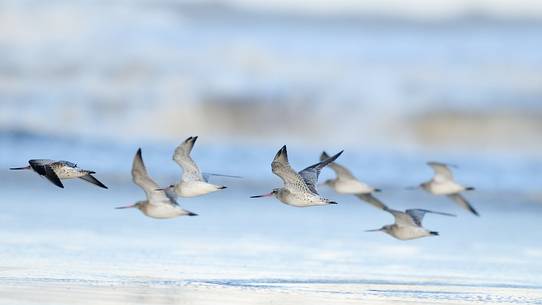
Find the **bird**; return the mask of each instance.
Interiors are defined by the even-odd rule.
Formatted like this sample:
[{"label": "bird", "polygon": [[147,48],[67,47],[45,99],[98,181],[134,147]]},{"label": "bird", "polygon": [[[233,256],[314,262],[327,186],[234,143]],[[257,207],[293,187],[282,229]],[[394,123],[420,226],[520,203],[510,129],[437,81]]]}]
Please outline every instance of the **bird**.
[{"label": "bird", "polygon": [[78,167],[77,164],[67,161],[62,160],[58,161],[47,159],[32,159],[28,161],[29,165],[24,167],[14,167],[9,170],[34,170],[37,174],[46,178],[52,183],[60,188],[64,188],[64,186],[60,179],[68,179],[79,178],[95,185],[99,187],[107,189],[108,187],[94,177],[95,172],[90,170],[85,170]]},{"label": "bird", "polygon": [[177,197],[165,190],[157,190],[158,184],[149,176],[143,161],[142,156],[141,148],[139,148],[134,157],[132,167],[132,174],[133,182],[145,191],[147,200],[139,201],[132,205],[116,207],[118,209],[136,208],[142,212],[146,216],[157,219],[165,219],[174,218],[180,216],[197,216],[198,214],[191,212],[180,207],[175,198]]},{"label": "bird", "polygon": [[168,189],[179,197],[192,197],[199,196],[227,188],[227,186],[211,184],[208,181],[211,176],[216,176],[234,178],[242,178],[238,176],[208,173],[202,173],[197,165],[191,157],[190,154],[198,137],[194,136],[188,138],[176,148],[173,155],[173,159],[183,170],[181,179],[177,184],[172,184],[165,188],[160,188],[157,190],[163,190]]},{"label": "bird", "polygon": [[[372,187],[360,181],[345,167],[335,162],[332,162],[327,165],[336,173],[336,179],[328,179],[324,181],[324,185],[331,187],[334,191],[340,194],[351,194],[379,209],[383,209],[387,206],[372,194],[375,192],[380,192],[381,190]],[[329,156],[324,150],[320,156],[320,160],[323,161],[329,158]]]},{"label": "bird", "polygon": [[252,196],[249,198],[257,198],[274,196],[279,200],[284,203],[291,206],[300,207],[318,206],[332,204],[337,204],[337,202],[330,200],[319,195],[316,186],[321,169],[338,158],[342,153],[342,151],[331,157],[325,160],[310,166],[299,172],[294,171],[289,163],[287,153],[286,144],[276,154],[271,164],[272,172],[283,180],[284,186],[281,188],[275,188],[269,193],[261,195]]},{"label": "bird", "polygon": [[434,195],[445,195],[457,203],[458,205],[474,214],[474,215],[479,216],[479,214],[476,210],[460,193],[464,191],[471,191],[475,189],[474,187],[465,187],[455,182],[450,167],[457,167],[454,165],[437,162],[428,162],[427,164],[432,168],[435,173],[431,180],[420,184],[419,187],[428,192]]},{"label": "bird", "polygon": [[410,240],[430,236],[437,236],[440,234],[435,231],[429,231],[422,226],[422,221],[425,214],[429,213],[455,217],[456,215],[448,213],[432,211],[423,209],[408,209],[404,212],[385,207],[384,210],[392,214],[395,219],[395,224],[385,225],[379,229],[369,230],[365,232],[375,232],[382,231],[399,240]]}]

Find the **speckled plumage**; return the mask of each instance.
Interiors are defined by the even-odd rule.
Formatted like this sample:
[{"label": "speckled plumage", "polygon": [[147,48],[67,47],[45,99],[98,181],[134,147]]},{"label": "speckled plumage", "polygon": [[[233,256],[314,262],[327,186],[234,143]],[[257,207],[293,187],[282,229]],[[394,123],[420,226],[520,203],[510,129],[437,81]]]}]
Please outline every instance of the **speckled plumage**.
[{"label": "speckled plumage", "polygon": [[132,177],[134,183],[144,190],[147,200],[139,201],[132,205],[117,208],[117,209],[136,208],[149,217],[159,219],[166,219],[181,216],[196,216],[197,214],[184,209],[180,207],[176,200],[175,195],[166,190],[160,190],[158,185],[149,175],[144,164],[142,157],[141,149],[138,150],[134,157],[132,167]]},{"label": "speckled plumage", "polygon": [[61,181],[61,179],[68,179],[79,178],[103,188],[108,188],[93,176],[91,175],[96,172],[77,167],[77,164],[67,161],[62,160],[58,161],[47,159],[32,159],[28,161],[29,166],[25,167],[11,168],[13,170],[21,170],[26,169],[34,171],[40,175],[46,177],[51,182],[59,187],[63,188],[64,186]]},{"label": "speckled plumage", "polygon": [[422,209],[408,209],[404,212],[392,209],[386,207],[383,209],[393,215],[395,219],[395,223],[390,225],[386,225],[379,229],[373,230],[369,230],[366,232],[375,232],[382,231],[399,240],[409,240],[435,235],[439,235],[438,232],[426,230],[422,225],[422,222],[425,214],[429,213],[442,215],[455,217],[454,214],[433,211]]},{"label": "speckled plumage", "polygon": [[332,204],[337,203],[319,195],[316,186],[321,169],[339,157],[342,153],[342,151],[328,159],[310,166],[299,172],[294,171],[289,163],[288,159],[286,146],[283,146],[276,154],[271,164],[272,172],[283,180],[284,186],[281,188],[276,188],[270,194],[255,196],[251,196],[254,198],[269,196],[274,196],[282,202],[289,205],[299,207],[303,207]]},{"label": "speckled plumage", "polygon": [[210,176],[218,176],[234,178],[239,178],[241,177],[218,174],[202,173],[197,165],[192,158],[190,154],[198,137],[189,137],[175,149],[173,156],[173,160],[181,167],[183,171],[181,179],[178,183],[170,185],[168,188],[180,197],[193,197],[203,195],[226,188],[226,186],[213,184],[208,182]]}]

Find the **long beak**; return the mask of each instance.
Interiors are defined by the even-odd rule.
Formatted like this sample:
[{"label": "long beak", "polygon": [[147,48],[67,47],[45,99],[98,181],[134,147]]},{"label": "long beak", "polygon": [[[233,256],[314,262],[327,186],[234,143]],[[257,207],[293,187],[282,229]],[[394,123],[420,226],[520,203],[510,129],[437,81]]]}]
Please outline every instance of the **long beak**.
[{"label": "long beak", "polygon": [[114,209],[121,209],[134,208],[138,205],[136,204],[131,204],[133,205],[123,206],[117,207]]},{"label": "long beak", "polygon": [[167,189],[163,188],[159,188],[155,189],[155,191],[164,191]]},{"label": "long beak", "polygon": [[406,189],[404,190],[416,190],[420,188],[420,186],[409,186],[404,188]]},{"label": "long beak", "polygon": [[10,170],[24,170],[31,169],[31,166],[27,166],[25,167],[18,167],[10,168]]},{"label": "long beak", "polygon": [[365,232],[378,232],[384,230],[381,228],[379,229],[366,230]]},{"label": "long beak", "polygon": [[273,196],[273,192],[269,192],[271,193],[262,194],[264,195],[258,195],[252,196],[249,198],[257,198],[268,197]]}]

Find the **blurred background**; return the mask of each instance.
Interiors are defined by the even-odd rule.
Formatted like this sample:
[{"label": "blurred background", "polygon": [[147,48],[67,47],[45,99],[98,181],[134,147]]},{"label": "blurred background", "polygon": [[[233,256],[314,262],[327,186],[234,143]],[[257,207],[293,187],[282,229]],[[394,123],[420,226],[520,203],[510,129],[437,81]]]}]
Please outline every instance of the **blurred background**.
[{"label": "blurred background", "polygon": [[[525,279],[529,270],[542,270],[540,233],[542,150],[542,2],[533,0],[502,1],[498,0],[333,1],[239,0],[190,1],[177,0],[85,1],[49,1],[1,0],[0,5],[0,161],[3,197],[0,203],[12,207],[14,200],[25,204],[3,213],[5,253],[19,253],[16,246],[29,229],[18,226],[26,217],[36,229],[46,227],[61,230],[88,225],[88,231],[105,235],[94,222],[123,225],[117,229],[128,237],[131,229],[144,223],[148,232],[164,230],[138,213],[122,213],[111,209],[116,205],[141,199],[144,193],[131,184],[130,167],[136,148],[141,147],[150,172],[162,185],[179,178],[179,168],[170,159],[175,146],[189,136],[200,136],[192,154],[204,171],[244,176],[243,181],[218,180],[231,187],[223,192],[183,201],[189,209],[211,218],[198,217],[205,229],[193,219],[174,221],[160,226],[186,225],[185,230],[209,235],[257,232],[258,217],[254,228],[240,225],[267,208],[270,233],[274,225],[284,221],[283,235],[275,235],[277,241],[286,239],[302,214],[311,216],[317,233],[328,215],[321,209],[299,211],[272,200],[253,202],[246,198],[280,185],[280,180],[270,172],[270,160],[281,146],[287,143],[292,165],[299,169],[315,162],[323,148],[331,152],[346,149],[340,160],[365,182],[383,189],[382,199],[397,208],[418,207],[438,209],[460,214],[460,220],[445,220],[452,243],[440,248],[451,256],[465,250],[465,262],[480,263],[489,252],[498,257],[480,270],[494,270],[492,263],[505,261],[521,269],[514,276]],[[444,198],[436,199],[420,192],[405,192],[402,188],[431,178],[428,160],[458,164],[457,178],[463,184],[476,186],[479,191],[467,194],[483,217],[475,219]],[[9,166],[22,166],[31,158],[66,159],[98,172],[97,177],[111,188],[106,192],[80,181],[67,182],[63,191],[32,174],[7,171]],[[336,236],[336,240],[368,240],[393,244],[395,240],[375,234],[368,236],[361,231],[391,222],[390,217],[361,204],[354,197],[338,196],[323,188],[322,193],[346,204],[329,213],[349,227],[349,236]],[[57,254],[39,248],[51,241],[47,234],[35,250],[47,257]],[[423,244],[447,242],[442,238],[419,242],[415,254],[423,253]],[[237,232],[220,213],[239,218]],[[361,207],[364,218],[351,218],[351,209]],[[526,247],[505,248],[506,242],[513,239]],[[69,249],[90,249],[74,241]],[[392,256],[399,248],[381,252]],[[434,260],[436,270],[442,267],[438,258]],[[59,210],[39,209],[46,204]],[[487,242],[487,235],[502,234]],[[257,235],[248,245],[262,241]],[[432,223],[435,230],[439,229],[439,219]],[[333,176],[324,170],[322,179]],[[81,220],[58,220],[66,216]],[[472,266],[464,265],[466,275]],[[491,246],[480,245],[483,239]],[[254,260],[263,256],[257,251]]]},{"label": "blurred background", "polygon": [[[281,145],[286,144],[300,150],[302,161],[315,160],[321,149],[347,149],[348,162],[366,162],[373,165],[386,154],[388,158],[377,164],[377,182],[387,184],[398,179],[394,176],[406,162],[391,164],[389,158],[407,158],[418,168],[428,159],[468,162],[493,162],[489,168],[499,170],[483,179],[491,186],[515,188],[526,183],[537,189],[539,185],[535,175],[541,168],[542,89],[542,4],[537,1],[438,1],[418,0],[406,6],[395,1],[326,1],[312,0],[303,2],[276,0],[265,2],[246,0],[188,1],[179,0],[95,1],[4,1],[0,2],[0,165],[4,167],[35,157],[73,158],[82,163],[89,156],[100,162],[91,165],[103,172],[118,173],[117,166],[128,169],[129,162],[119,163],[138,146],[152,143],[149,149],[171,150],[186,137],[199,134],[201,149],[209,154],[228,151],[246,162],[264,166]],[[245,175],[252,166],[231,169]],[[227,166],[216,161],[214,168]]]}]

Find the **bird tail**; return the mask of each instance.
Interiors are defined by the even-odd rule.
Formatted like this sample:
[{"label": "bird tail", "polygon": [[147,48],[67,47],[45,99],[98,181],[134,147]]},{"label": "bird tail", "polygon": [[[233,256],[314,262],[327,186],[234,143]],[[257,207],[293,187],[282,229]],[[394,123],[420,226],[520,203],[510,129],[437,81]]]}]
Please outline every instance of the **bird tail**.
[{"label": "bird tail", "polygon": [[197,215],[199,214],[195,213],[188,211],[187,217],[188,216],[199,216]]},{"label": "bird tail", "polygon": [[476,189],[473,187],[466,187],[465,190],[468,191],[472,191]]},{"label": "bird tail", "polygon": [[428,232],[431,234],[429,235],[439,236],[439,232],[433,231]]}]

